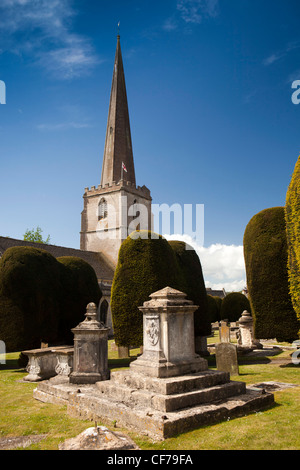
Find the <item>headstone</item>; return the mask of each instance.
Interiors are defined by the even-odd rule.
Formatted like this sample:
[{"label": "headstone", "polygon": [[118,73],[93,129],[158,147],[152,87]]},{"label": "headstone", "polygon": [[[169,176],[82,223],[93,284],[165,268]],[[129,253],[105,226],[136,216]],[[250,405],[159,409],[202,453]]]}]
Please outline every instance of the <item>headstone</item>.
[{"label": "headstone", "polygon": [[6,364],[6,346],[5,342],[1,340],[0,343],[0,364]]},{"label": "headstone", "polygon": [[216,359],[217,371],[228,372],[232,375],[239,375],[238,359],[237,354],[237,346],[231,343],[217,343],[215,346]]},{"label": "headstone", "polygon": [[219,334],[220,342],[223,343],[229,343],[230,341],[230,328],[227,323],[226,321],[221,321],[219,329]]},{"label": "headstone", "polygon": [[108,367],[108,336],[109,328],[107,328],[97,320],[97,307],[94,303],[90,303],[87,307],[86,316],[85,320],[79,324],[76,328],[72,329],[74,336],[74,347],[73,370],[69,377],[70,384],[93,384],[100,381],[109,379],[110,374]]},{"label": "headstone", "polygon": [[129,347],[125,346],[118,346],[118,358],[122,359],[124,358],[128,358],[130,355],[129,351]]}]

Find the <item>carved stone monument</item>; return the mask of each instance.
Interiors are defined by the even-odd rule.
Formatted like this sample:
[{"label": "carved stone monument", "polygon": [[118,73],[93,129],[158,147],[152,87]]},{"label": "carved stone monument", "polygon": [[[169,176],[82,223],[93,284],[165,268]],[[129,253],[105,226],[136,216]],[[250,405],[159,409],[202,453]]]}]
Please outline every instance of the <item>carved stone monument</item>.
[{"label": "carved stone monument", "polygon": [[257,349],[262,349],[262,345],[254,338],[253,319],[252,315],[248,311],[244,311],[239,321],[238,349],[241,351],[245,350],[245,351]]},{"label": "carved stone monument", "polygon": [[168,287],[150,295],[151,300],[144,303],[143,307],[138,308],[143,312],[143,325],[144,337],[143,354],[135,361],[130,366],[133,371],[154,377],[169,377],[181,375],[188,373],[201,371],[207,369],[207,361],[199,356],[195,353],[194,332],[194,313],[197,308],[192,301],[186,300],[186,294],[172,288]]},{"label": "carved stone monument", "polygon": [[86,319],[71,331],[74,333],[74,347],[73,370],[69,377],[70,383],[77,384],[92,384],[100,381],[109,379],[108,358],[108,336],[109,328],[107,328],[97,321],[97,307],[93,302],[87,305]]},{"label": "carved stone monument", "polygon": [[[151,300],[145,302],[141,308],[144,320],[144,343],[143,354],[130,364],[130,368],[111,372],[111,380],[102,380],[94,384],[87,385],[81,384],[87,369],[80,373],[80,388],[66,378],[64,383],[41,383],[34,391],[34,397],[42,401],[67,405],[68,414],[85,419],[114,421],[119,426],[126,427],[158,439],[170,437],[195,428],[246,414],[252,411],[260,410],[272,404],[274,399],[272,394],[246,388],[245,382],[230,381],[230,372],[209,370],[206,360],[195,353],[193,320],[193,314],[197,307],[190,302],[182,292],[167,287],[149,296]],[[75,345],[75,369],[80,361],[87,337],[79,339],[82,343]],[[90,367],[93,362],[93,354],[89,351],[84,357],[83,364]],[[220,346],[232,347],[230,342]]]}]

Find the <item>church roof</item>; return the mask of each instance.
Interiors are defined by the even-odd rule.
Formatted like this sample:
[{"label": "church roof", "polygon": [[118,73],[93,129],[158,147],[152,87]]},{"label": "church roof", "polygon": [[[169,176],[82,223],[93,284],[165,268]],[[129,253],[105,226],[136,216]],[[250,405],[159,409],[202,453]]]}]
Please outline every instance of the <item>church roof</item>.
[{"label": "church roof", "polygon": [[98,281],[111,283],[114,275],[114,269],[102,253],[87,251],[52,245],[37,243],[14,239],[7,237],[0,237],[0,258],[6,250],[11,247],[24,246],[30,246],[47,251],[56,258],[64,256],[73,256],[81,258],[88,263],[94,268]]},{"label": "church roof", "polygon": [[136,185],[132,145],[128,105],[124,71],[120,41],[120,37],[118,34],[113,74],[107,126],[106,137],[104,152],[101,181],[102,187],[113,182],[117,183],[122,179],[128,181],[134,185]]},{"label": "church roof", "polygon": [[211,288],[206,288],[206,290],[207,294],[213,296],[222,298],[226,297],[226,294],[225,289],[219,290],[214,290]]}]

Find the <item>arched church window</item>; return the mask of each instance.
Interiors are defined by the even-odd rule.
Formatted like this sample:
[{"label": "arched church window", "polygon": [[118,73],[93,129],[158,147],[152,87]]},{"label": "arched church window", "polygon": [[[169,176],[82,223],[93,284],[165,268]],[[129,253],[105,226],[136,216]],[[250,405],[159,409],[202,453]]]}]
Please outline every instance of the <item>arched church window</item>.
[{"label": "arched church window", "polygon": [[100,201],[98,209],[98,220],[103,220],[101,219],[107,218],[108,213],[107,206],[107,202],[103,197]]}]

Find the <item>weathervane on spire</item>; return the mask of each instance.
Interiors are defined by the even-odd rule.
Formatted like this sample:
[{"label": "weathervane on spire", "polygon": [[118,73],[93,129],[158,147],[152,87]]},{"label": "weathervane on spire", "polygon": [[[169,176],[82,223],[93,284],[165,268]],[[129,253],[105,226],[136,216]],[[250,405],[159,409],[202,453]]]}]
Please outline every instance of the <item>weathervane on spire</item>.
[{"label": "weathervane on spire", "polygon": [[120,36],[120,20],[118,23],[118,36]]}]

